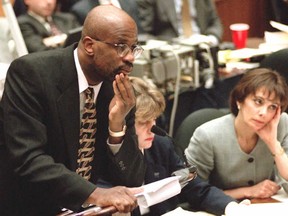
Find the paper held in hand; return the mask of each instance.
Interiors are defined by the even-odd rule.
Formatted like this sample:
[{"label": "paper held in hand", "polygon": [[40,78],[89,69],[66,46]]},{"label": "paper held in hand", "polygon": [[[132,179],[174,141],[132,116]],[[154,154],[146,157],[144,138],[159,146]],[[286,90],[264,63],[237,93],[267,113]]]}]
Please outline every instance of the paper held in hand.
[{"label": "paper held in hand", "polygon": [[138,205],[142,207],[147,208],[151,206],[166,200],[180,193],[181,191],[181,186],[179,182],[180,176],[172,176],[149,184],[143,185],[144,191],[140,193],[135,195],[137,197]]}]

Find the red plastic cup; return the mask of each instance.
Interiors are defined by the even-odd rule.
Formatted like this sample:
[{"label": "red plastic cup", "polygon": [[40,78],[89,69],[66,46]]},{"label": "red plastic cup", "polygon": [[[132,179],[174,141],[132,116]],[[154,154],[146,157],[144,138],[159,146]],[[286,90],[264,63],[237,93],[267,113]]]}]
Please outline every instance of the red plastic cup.
[{"label": "red plastic cup", "polygon": [[230,24],[230,29],[232,33],[232,39],[236,49],[246,48],[246,43],[248,35],[249,25],[244,23],[236,23],[231,25]]}]

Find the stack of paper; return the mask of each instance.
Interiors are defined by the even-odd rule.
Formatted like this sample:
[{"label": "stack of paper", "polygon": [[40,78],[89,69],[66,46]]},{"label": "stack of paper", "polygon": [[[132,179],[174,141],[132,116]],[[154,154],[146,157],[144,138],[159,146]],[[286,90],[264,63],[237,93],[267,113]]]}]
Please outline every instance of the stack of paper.
[{"label": "stack of paper", "polygon": [[265,31],[264,35],[265,39],[265,43],[260,44],[259,47],[261,49],[268,50],[274,52],[281,49],[288,48],[288,26],[274,21],[270,21],[271,26],[280,31],[276,32],[271,32]]},{"label": "stack of paper", "polygon": [[181,186],[179,182],[180,176],[172,176],[174,177],[169,177],[143,186],[144,190],[142,193],[136,194],[138,205],[144,208],[147,208],[170,198],[180,193],[181,191]]},{"label": "stack of paper", "polygon": [[164,214],[164,215],[161,216],[215,216],[215,215],[207,213],[207,212],[200,211],[196,212],[193,212],[185,210],[180,207],[179,207],[174,210]]},{"label": "stack of paper", "polygon": [[240,208],[237,208],[237,211],[234,211],[228,214],[225,215],[227,216],[258,216],[256,215],[263,216],[271,216],[275,215],[280,216],[286,216],[288,211],[288,204],[286,203],[261,203],[257,204],[253,204],[245,206],[245,205],[240,206]]},{"label": "stack of paper", "polygon": [[288,195],[282,187],[281,190],[279,190],[277,194],[272,196],[272,198],[279,201],[280,202],[288,204]]}]

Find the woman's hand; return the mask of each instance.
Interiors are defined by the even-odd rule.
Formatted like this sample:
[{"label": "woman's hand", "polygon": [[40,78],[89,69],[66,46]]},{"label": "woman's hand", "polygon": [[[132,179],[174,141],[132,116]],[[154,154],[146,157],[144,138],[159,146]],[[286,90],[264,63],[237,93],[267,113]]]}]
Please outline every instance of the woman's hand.
[{"label": "woman's hand", "polygon": [[270,122],[269,122],[262,128],[257,131],[256,132],[260,138],[264,141],[271,151],[275,149],[275,146],[277,142],[277,129],[280,119],[281,113],[281,109],[282,108],[278,107],[276,112],[273,118],[272,118]]},{"label": "woman's hand", "polygon": [[280,189],[281,187],[274,182],[270,180],[265,180],[253,186],[249,187],[249,192],[248,197],[255,198],[268,198],[277,193]]}]

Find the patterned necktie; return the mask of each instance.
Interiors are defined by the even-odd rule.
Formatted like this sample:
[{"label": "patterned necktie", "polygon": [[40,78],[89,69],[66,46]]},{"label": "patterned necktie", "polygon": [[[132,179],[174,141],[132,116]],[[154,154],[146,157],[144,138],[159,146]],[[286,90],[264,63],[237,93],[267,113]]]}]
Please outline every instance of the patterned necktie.
[{"label": "patterned necktie", "polygon": [[192,34],[191,16],[190,13],[189,0],[182,0],[181,18],[182,19],[183,35],[186,37],[190,37]]},{"label": "patterned necktie", "polygon": [[96,122],[97,122],[96,117],[96,109],[94,101],[94,89],[92,88],[87,88],[85,91],[85,98],[86,96],[85,102],[84,109],[81,121],[79,142],[80,144],[78,152],[78,157],[77,161],[78,165],[78,169],[75,171],[84,178],[88,180],[90,179],[91,175],[92,163],[94,155],[95,144]]},{"label": "patterned necktie", "polygon": [[52,37],[53,36],[58,35],[63,33],[61,32],[53,21],[54,20],[50,20],[48,21],[47,21],[50,27],[50,32]]}]

